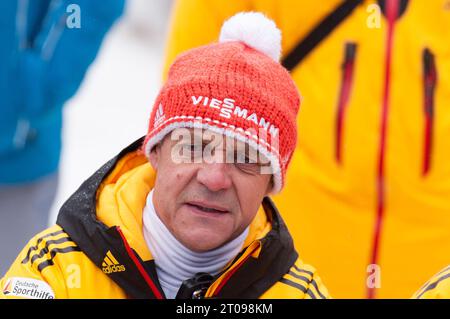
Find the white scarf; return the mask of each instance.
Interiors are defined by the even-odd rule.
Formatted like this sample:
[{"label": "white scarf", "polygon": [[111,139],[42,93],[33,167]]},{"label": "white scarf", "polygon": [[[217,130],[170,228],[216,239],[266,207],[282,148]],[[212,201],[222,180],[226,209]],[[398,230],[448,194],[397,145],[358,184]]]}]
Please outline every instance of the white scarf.
[{"label": "white scarf", "polygon": [[168,299],[174,299],[183,281],[192,277],[199,272],[204,272],[215,275],[221,271],[227,263],[234,259],[243,247],[244,241],[248,234],[249,228],[247,227],[243,233],[233,240],[218,248],[210,251],[198,253],[187,248],[174,237],[163,223],[157,214],[153,202],[153,189],[147,197],[147,201],[143,214],[143,227],[144,237],[148,247],[155,261],[157,274],[162,288],[165,294]]}]

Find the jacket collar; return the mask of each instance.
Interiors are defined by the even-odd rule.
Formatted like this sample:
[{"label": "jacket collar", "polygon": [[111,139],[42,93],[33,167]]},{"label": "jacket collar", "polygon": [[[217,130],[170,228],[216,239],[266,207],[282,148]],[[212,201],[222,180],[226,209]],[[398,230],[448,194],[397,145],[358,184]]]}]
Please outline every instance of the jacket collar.
[{"label": "jacket collar", "polygon": [[[143,137],[133,143],[104,165],[81,185],[79,189],[67,200],[60,210],[57,222],[77,244],[85,254],[132,298],[163,298],[163,293],[157,278],[155,266],[144,240],[140,240],[141,230],[137,233],[127,232],[127,228],[122,226],[123,230],[113,221],[105,222],[97,217],[98,195],[107,181],[115,178],[115,174],[126,171],[127,167],[121,167],[124,157],[137,152],[142,144]],[[213,283],[207,293],[206,297],[225,298],[257,298],[275,283],[285,274],[294,263],[297,258],[292,239],[279,213],[271,200],[267,196],[263,202],[262,206],[271,223],[271,229],[260,230],[264,225],[253,225],[254,233],[258,231],[261,236],[246,240],[246,246],[241,253]],[[105,268],[105,259],[108,253],[118,262],[111,268]]]}]

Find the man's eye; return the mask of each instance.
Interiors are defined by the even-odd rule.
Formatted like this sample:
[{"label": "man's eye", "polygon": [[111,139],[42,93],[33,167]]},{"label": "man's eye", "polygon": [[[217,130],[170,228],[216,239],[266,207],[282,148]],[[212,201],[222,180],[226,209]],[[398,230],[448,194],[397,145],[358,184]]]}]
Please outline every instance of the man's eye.
[{"label": "man's eye", "polygon": [[251,157],[246,154],[238,154],[237,159],[235,166],[240,170],[246,173],[253,174],[258,174],[260,171],[260,165],[256,160],[256,159]]},{"label": "man's eye", "polygon": [[235,163],[235,166],[240,170],[246,173],[251,174],[259,174],[261,169],[261,167],[258,163],[250,162],[246,162],[244,163]]}]

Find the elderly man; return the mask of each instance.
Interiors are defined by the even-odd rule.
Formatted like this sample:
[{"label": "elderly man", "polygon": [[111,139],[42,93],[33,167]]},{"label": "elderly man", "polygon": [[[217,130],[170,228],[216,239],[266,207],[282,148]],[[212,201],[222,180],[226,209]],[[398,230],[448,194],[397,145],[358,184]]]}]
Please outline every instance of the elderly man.
[{"label": "elderly man", "polygon": [[364,0],[331,0],[323,1],[297,0],[270,1],[264,0],[231,1],[217,0],[175,0],[169,29],[165,70],[179,53],[210,42],[218,36],[223,21],[241,10],[259,10],[275,20],[283,35],[283,65],[291,71],[292,77],[305,97],[300,114],[299,128],[301,135],[287,175],[288,184],[280,195],[271,197],[283,215],[297,247],[301,247],[301,256],[317,267],[335,298],[407,298],[440,268],[449,263],[450,231],[450,119],[450,36],[450,1]]},{"label": "elderly man", "polygon": [[290,235],[279,213],[267,195],[279,192],[285,183],[285,176],[297,139],[296,120],[300,99],[296,88],[287,71],[278,63],[281,36],[274,23],[258,13],[237,14],[224,24],[220,42],[188,51],[174,62],[167,81],[156,100],[150,117],[149,130],[145,138],[135,142],[91,176],[62,207],[56,225],[33,238],[0,283],[0,296],[34,298],[325,298],[328,294],[313,268],[299,260]]}]

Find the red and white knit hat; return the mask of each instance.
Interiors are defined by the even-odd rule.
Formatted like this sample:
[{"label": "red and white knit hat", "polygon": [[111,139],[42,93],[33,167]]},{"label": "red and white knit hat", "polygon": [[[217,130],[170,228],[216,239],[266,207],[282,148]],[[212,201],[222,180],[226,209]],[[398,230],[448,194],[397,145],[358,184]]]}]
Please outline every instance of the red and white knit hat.
[{"label": "red and white knit hat", "polygon": [[150,117],[149,130],[143,145],[143,151],[148,156],[153,147],[159,143],[164,137],[176,128],[204,128],[236,139],[248,144],[269,159],[273,174],[274,185],[271,193],[277,193],[283,188],[286,171],[296,145],[297,137],[296,117],[300,106],[300,97],[296,87],[287,70],[283,68],[279,62],[281,47],[281,34],[274,22],[260,13],[249,12],[237,14],[225,22],[222,28],[219,42],[190,50],[178,56],[170,68],[167,81],[161,90],[156,100]]}]

